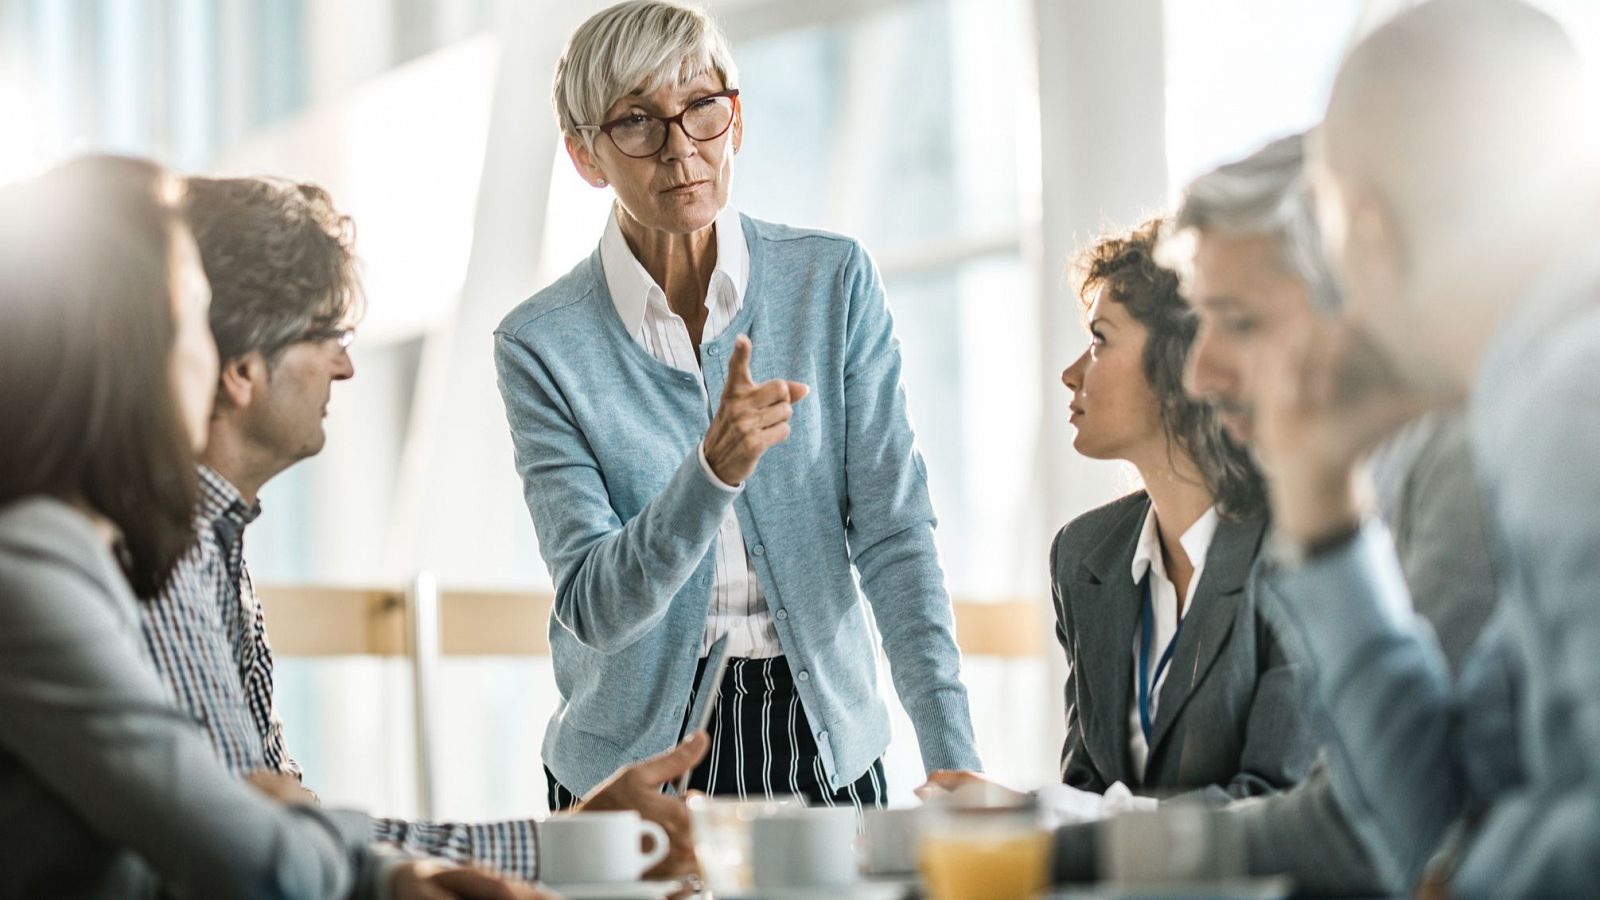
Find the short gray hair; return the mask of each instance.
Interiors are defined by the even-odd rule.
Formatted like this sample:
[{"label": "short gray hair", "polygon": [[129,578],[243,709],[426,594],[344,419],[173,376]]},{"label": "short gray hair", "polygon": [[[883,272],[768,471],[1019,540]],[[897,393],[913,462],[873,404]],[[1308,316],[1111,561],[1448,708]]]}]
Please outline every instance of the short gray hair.
[{"label": "short gray hair", "polygon": [[1324,253],[1308,183],[1303,172],[1305,133],[1279,138],[1246,157],[1220,166],[1189,183],[1163,243],[1162,260],[1186,273],[1192,266],[1192,240],[1195,232],[1212,232],[1238,236],[1274,237],[1277,241],[1280,263],[1286,273],[1302,279],[1314,304],[1325,312],[1339,307],[1339,292]]},{"label": "short gray hair", "polygon": [[737,88],[737,71],[725,37],[710,16],[701,9],[666,0],[629,0],[601,11],[584,22],[572,35],[556,67],[551,100],[562,131],[568,137],[580,136],[579,126],[599,124],[609,107],[636,90],[647,94],[670,84],[680,84],[711,71],[722,78],[724,89]]}]

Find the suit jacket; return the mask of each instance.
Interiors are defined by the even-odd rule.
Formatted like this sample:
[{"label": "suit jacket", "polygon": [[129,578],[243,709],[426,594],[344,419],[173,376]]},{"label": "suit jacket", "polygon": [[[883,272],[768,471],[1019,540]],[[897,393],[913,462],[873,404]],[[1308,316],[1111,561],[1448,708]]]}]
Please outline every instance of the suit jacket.
[{"label": "suit jacket", "polygon": [[1472,457],[1467,417],[1462,411],[1432,413],[1415,422],[1379,449],[1372,464],[1383,521],[1389,526],[1416,612],[1430,623],[1451,671],[1459,674],[1470,651],[1493,614],[1498,601],[1497,573],[1481,481]]},{"label": "suit jacket", "polygon": [[1132,771],[1128,753],[1133,676],[1132,649],[1143,600],[1131,576],[1132,562],[1150,501],[1142,490],[1078,517],[1058,533],[1050,555],[1058,632],[1070,670],[1065,689],[1067,735],[1061,758],[1064,783],[1098,793],[1120,780],[1140,794],[1162,796],[1195,791],[1214,801],[1265,794],[1292,786],[1306,775],[1316,751],[1304,713],[1302,680],[1258,612],[1246,582],[1266,531],[1265,517],[1220,521],[1160,695],[1145,773]]}]

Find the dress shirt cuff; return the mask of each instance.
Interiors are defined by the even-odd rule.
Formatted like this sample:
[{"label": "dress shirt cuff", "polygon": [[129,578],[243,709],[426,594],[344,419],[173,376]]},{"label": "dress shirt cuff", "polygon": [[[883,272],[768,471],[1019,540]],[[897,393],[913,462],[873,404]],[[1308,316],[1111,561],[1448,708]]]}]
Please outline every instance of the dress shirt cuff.
[{"label": "dress shirt cuff", "polygon": [[712,485],[724,491],[735,494],[742,492],[744,485],[728,485],[717,476],[708,463],[705,453],[703,441],[698,447],[697,452],[701,470]]},{"label": "dress shirt cuff", "polygon": [[1348,542],[1322,552],[1298,566],[1286,567],[1269,563],[1262,568],[1263,582],[1269,601],[1269,614],[1292,631],[1321,674],[1332,674],[1358,658],[1364,647],[1412,630],[1416,618],[1389,533],[1380,522],[1370,521]]},{"label": "dress shirt cuff", "polygon": [[480,864],[531,882],[537,879],[539,872],[537,823],[531,820],[516,820],[470,824],[414,821],[376,818],[370,821],[371,840],[397,847],[406,852],[441,858],[459,864]]}]

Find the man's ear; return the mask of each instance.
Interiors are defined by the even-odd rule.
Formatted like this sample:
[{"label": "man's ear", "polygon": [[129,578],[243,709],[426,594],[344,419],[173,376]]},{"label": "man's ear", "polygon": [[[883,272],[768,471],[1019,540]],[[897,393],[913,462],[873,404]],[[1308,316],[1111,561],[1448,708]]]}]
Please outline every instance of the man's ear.
[{"label": "man's ear", "polygon": [[252,351],[244,355],[225,360],[220,368],[217,399],[219,408],[225,405],[237,409],[247,408],[253,400],[258,398],[267,381],[267,361],[259,351]]},{"label": "man's ear", "polygon": [[1360,250],[1354,258],[1364,261],[1367,270],[1360,275],[1369,284],[1380,284],[1393,288],[1404,280],[1408,269],[1408,247],[1392,206],[1386,203],[1374,190],[1366,189],[1354,193],[1350,210],[1348,239]]},{"label": "man's ear", "polygon": [[743,122],[742,111],[742,107],[736,107],[735,116],[732,131],[732,144],[735,155],[739,153],[742,146]]},{"label": "man's ear", "polygon": [[566,136],[564,141],[567,152],[575,168],[583,179],[591,185],[597,187],[604,187],[607,183],[606,177],[597,164],[587,143],[581,138]]}]

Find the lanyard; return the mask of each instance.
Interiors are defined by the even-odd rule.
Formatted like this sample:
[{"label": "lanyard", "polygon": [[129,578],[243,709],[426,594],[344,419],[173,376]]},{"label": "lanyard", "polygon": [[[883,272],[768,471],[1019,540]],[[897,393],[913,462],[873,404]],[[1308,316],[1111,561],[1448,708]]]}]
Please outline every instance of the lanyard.
[{"label": "lanyard", "polygon": [[1143,598],[1138,665],[1138,693],[1137,698],[1140,723],[1147,749],[1151,741],[1152,723],[1150,699],[1155,683],[1159,682],[1174,653],[1183,624],[1183,618],[1179,619],[1171,639],[1157,664],[1153,677],[1149,673],[1149,658],[1151,649],[1153,625],[1153,608],[1149,572],[1141,582]]}]

